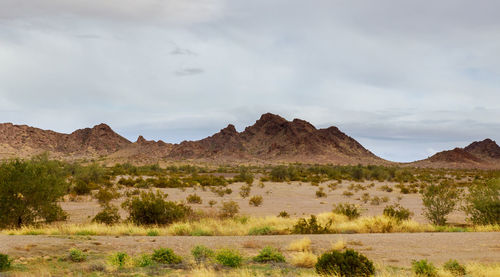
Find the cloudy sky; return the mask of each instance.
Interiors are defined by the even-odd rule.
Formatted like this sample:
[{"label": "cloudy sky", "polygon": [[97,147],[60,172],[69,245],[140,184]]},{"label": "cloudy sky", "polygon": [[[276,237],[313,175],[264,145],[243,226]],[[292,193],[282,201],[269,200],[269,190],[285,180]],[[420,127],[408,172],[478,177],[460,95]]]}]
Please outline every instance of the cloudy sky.
[{"label": "cloudy sky", "polygon": [[487,138],[500,139],[500,1],[440,0],[436,1],[266,0],[201,0],[197,1],[175,0],[0,0],[0,121],[24,124],[64,132],[104,122],[133,142],[140,133],[148,139],[162,139],[169,142],[199,139],[212,134],[232,122],[240,132],[266,112],[277,113],[288,119],[299,118],[307,120],[319,128],[335,125],[379,156],[396,161],[410,161],[425,158],[437,151],[466,145],[472,141]]}]

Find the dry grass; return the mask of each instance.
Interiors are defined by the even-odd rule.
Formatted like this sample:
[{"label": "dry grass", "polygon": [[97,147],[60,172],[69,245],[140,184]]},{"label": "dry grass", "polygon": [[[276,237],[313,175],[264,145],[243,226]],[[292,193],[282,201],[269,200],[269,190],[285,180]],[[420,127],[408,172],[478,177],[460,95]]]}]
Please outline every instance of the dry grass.
[{"label": "dry grass", "polygon": [[303,252],[310,251],[311,249],[311,241],[308,237],[304,237],[304,238],[298,240],[292,241],[289,245],[287,249],[290,251],[298,251]]},{"label": "dry grass", "polygon": [[305,252],[300,252],[293,254],[290,261],[292,265],[297,266],[295,267],[309,268],[313,268],[315,265],[317,261],[317,256],[312,253],[312,252],[307,251]]},{"label": "dry grass", "polygon": [[331,250],[335,250],[339,251],[344,249],[346,248],[346,244],[345,240],[341,239],[337,240],[336,242],[332,242],[331,245]]},{"label": "dry grass", "polygon": [[[28,226],[17,229],[4,230],[0,233],[14,235],[114,235],[139,235],[143,236],[148,234],[163,235],[222,236],[241,236],[248,235],[251,229],[271,228],[274,234],[289,234],[298,219],[271,216],[265,217],[244,217],[233,219],[203,218],[196,221],[181,222],[162,227],[158,226],[154,227],[138,226],[133,224],[125,223],[110,226],[96,223],[76,224],[65,223],[40,226],[41,227]],[[345,216],[332,213],[322,213],[317,216],[319,223],[323,225],[332,219],[331,233],[402,233],[425,232],[456,232],[458,227],[438,227],[428,224],[421,224],[411,220],[399,221],[385,216],[361,217],[351,221]],[[461,228],[457,231],[481,232],[500,232],[500,225],[487,225]]]}]

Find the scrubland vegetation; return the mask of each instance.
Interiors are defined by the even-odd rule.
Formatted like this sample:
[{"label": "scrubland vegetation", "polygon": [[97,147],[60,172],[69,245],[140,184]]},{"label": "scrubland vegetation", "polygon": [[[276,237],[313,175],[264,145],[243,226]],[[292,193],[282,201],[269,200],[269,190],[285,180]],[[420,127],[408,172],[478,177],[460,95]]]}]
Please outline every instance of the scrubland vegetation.
[{"label": "scrubland vegetation", "polygon": [[[500,171],[422,169],[374,166],[294,165],[262,166],[225,166],[215,167],[186,165],[161,167],[157,165],[139,166],[120,164],[108,167],[93,163],[70,163],[50,160],[44,155],[27,160],[9,160],[0,164],[0,233],[9,235],[148,236],[236,236],[314,234],[388,233],[401,232],[500,232]],[[464,272],[473,276],[482,276],[483,271],[499,273],[499,266],[490,267],[451,261],[439,268],[426,261],[415,261],[411,269],[390,269],[374,264],[364,255],[339,245],[324,254],[311,252],[310,242],[305,239],[283,248],[294,252],[288,260],[279,249],[268,246],[262,248],[255,257],[247,257],[232,248],[211,249],[201,245],[192,250],[192,257],[181,257],[168,248],[163,248],[134,257],[122,251],[105,256],[87,254],[78,249],[71,249],[66,257],[60,257],[48,263],[34,260],[27,265],[20,265],[7,255],[0,254],[0,269],[16,272],[29,271],[33,269],[52,271],[52,267],[75,268],[84,275],[122,273],[131,274],[180,275],[190,272],[191,276],[318,275],[369,276],[376,272],[379,276],[404,276],[413,273],[425,276],[458,276]],[[252,209],[259,209],[268,200],[253,190],[252,186],[272,190],[272,182],[292,182],[311,183],[311,194],[307,196],[318,200],[327,198],[327,192],[343,187],[346,201],[355,193],[363,193],[358,201],[375,206],[383,204],[383,214],[367,217],[359,206],[348,201],[336,203],[329,207],[329,212],[293,217],[286,211],[266,216],[241,215],[239,203],[225,198],[233,193],[228,184],[241,183],[241,188],[234,193],[246,201]],[[374,182],[395,182],[398,191],[393,192],[393,187],[382,185],[376,189],[388,193],[420,195],[427,224],[412,220],[413,213],[398,202],[388,203],[388,196],[372,196],[365,190],[376,187]],[[89,223],[66,223],[67,214],[60,206],[61,201],[69,201],[83,195],[93,198],[102,208]],[[221,201],[203,199],[198,193],[186,193],[183,201],[172,201],[159,188],[193,189],[213,192]],[[447,215],[461,209],[467,216],[467,223],[460,226],[447,225]],[[371,183],[343,185],[343,181],[367,182]],[[202,209],[202,203],[214,208],[210,210]],[[119,208],[126,212],[126,218],[120,215]]]}]

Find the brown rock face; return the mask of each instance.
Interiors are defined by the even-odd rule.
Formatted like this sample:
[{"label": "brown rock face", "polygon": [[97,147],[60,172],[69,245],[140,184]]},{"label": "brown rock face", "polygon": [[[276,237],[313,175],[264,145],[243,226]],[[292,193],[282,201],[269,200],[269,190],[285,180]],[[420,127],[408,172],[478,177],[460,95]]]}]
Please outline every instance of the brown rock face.
[{"label": "brown rock face", "polygon": [[500,148],[496,142],[490,139],[486,139],[482,141],[477,141],[472,143],[463,149],[465,150],[465,151],[482,159],[487,160],[491,160],[500,162]]}]

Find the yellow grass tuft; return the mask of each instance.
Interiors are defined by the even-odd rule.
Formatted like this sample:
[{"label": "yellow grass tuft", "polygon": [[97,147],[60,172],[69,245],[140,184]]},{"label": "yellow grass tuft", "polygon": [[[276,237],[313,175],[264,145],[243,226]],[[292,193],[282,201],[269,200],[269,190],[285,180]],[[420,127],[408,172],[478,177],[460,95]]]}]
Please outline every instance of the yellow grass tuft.
[{"label": "yellow grass tuft", "polygon": [[307,268],[313,268],[315,265],[317,261],[317,256],[312,253],[308,251],[304,252],[299,252],[292,255],[291,260],[291,264],[298,267]]},{"label": "yellow grass tuft", "polygon": [[339,251],[344,249],[346,248],[346,244],[345,240],[341,239],[337,240],[336,242],[332,242],[331,245],[331,250],[335,250]]},{"label": "yellow grass tuft", "polygon": [[302,251],[300,252],[310,251],[311,249],[311,241],[308,237],[304,237],[304,238],[298,240],[292,241],[289,245],[287,249],[291,251]]}]

